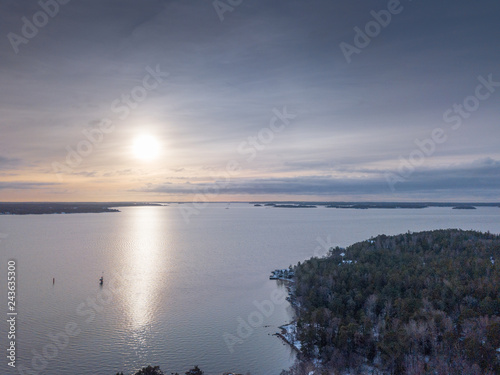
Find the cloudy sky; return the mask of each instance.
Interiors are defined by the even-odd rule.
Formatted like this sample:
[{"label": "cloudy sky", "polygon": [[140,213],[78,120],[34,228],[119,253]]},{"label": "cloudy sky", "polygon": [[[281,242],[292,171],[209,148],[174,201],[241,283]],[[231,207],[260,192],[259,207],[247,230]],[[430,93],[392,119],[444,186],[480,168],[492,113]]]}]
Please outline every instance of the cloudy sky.
[{"label": "cloudy sky", "polygon": [[189,201],[195,199],[226,200],[500,201],[500,181],[500,2],[492,0],[400,0],[383,1],[283,0],[71,0],[7,0],[0,2],[0,201]]}]

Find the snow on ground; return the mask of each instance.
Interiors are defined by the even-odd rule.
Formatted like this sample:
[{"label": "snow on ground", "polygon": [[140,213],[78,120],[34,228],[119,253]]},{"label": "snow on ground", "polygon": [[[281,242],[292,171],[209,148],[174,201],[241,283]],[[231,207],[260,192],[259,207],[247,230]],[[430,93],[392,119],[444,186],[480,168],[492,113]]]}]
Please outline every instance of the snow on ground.
[{"label": "snow on ground", "polygon": [[281,334],[289,344],[295,348],[296,350],[300,351],[302,347],[302,343],[296,338],[296,324],[297,323],[293,322],[286,325],[279,327],[282,331]]}]

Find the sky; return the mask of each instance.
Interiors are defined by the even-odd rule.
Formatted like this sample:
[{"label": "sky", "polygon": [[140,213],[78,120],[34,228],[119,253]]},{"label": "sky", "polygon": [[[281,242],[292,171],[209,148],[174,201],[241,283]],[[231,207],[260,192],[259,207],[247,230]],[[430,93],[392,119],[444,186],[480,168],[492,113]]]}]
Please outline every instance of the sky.
[{"label": "sky", "polygon": [[0,5],[0,201],[396,201],[451,201],[500,202],[500,22],[500,2],[493,0],[413,0],[367,1],[345,0],[85,0],[3,0]]}]

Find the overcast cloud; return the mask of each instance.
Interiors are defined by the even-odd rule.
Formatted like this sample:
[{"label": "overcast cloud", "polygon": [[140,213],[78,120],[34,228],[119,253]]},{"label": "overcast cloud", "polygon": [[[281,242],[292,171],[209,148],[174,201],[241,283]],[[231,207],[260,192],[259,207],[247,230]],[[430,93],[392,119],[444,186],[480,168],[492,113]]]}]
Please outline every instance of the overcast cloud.
[{"label": "overcast cloud", "polygon": [[[294,199],[303,200],[429,200],[498,201],[500,184],[500,120],[498,110],[500,106],[500,3],[492,0],[396,1],[389,2],[397,11],[364,48],[355,43],[355,26],[363,30],[375,13],[388,9],[388,1],[343,1],[245,0],[220,16],[212,1],[188,0],[75,0],[53,6],[55,0],[42,0],[54,14],[44,22],[40,2],[7,0],[0,3],[0,104],[0,200],[14,200],[166,200],[191,200],[195,194],[225,180],[224,188],[209,197],[214,200]],[[145,132],[157,138],[162,146],[160,158],[147,162],[136,159],[130,149],[134,139]],[[27,37],[26,21],[45,24]],[[358,50],[346,58],[340,46],[343,42]],[[238,165],[238,172],[228,174],[228,162]],[[138,104],[130,94],[135,93],[146,93]],[[464,106],[459,113],[455,104]],[[91,149],[81,148],[84,141]]]}]

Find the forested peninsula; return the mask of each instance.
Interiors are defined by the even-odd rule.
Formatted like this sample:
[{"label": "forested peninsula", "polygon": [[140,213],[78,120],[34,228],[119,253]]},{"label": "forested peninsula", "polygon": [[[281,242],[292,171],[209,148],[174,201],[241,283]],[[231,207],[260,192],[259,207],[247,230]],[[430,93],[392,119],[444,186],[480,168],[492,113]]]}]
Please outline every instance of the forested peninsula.
[{"label": "forested peninsula", "polygon": [[292,300],[297,316],[295,339],[301,341],[301,353],[295,366],[282,374],[305,374],[321,365],[322,371],[313,373],[338,374],[500,374],[500,236],[472,231],[452,230],[437,230],[393,236],[382,235],[346,248],[334,248],[325,258],[313,258],[296,266]]},{"label": "forested peninsula", "polygon": [[115,207],[131,207],[154,206],[161,206],[161,204],[155,203],[133,202],[96,203],[88,202],[71,202],[67,203],[55,202],[0,202],[0,215],[30,215],[53,214],[64,214],[87,213],[98,213],[121,212]]}]

